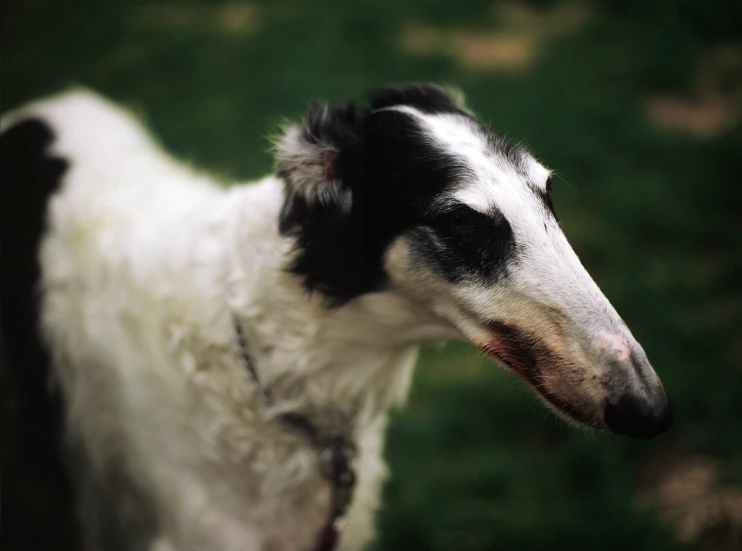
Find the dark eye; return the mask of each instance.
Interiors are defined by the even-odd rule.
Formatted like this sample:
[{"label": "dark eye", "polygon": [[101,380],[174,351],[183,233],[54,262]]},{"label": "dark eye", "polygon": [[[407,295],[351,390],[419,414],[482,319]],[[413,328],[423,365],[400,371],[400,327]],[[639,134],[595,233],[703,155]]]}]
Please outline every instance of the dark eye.
[{"label": "dark eye", "polygon": [[476,233],[479,227],[479,220],[476,212],[467,207],[460,206],[453,209],[445,213],[441,217],[441,224],[446,230],[463,235],[470,235]]},{"label": "dark eye", "polygon": [[547,179],[545,191],[542,195],[545,204],[548,210],[553,214],[555,218],[557,218],[556,214],[551,197],[550,193],[552,188],[552,178],[550,177]]}]

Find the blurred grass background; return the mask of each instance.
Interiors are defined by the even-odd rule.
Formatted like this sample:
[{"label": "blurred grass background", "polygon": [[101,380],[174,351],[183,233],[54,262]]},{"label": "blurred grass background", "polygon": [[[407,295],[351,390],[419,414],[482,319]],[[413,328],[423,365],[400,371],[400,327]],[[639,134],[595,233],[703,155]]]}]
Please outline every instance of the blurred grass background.
[{"label": "blurred grass background", "polygon": [[[250,1],[5,0],[2,9],[2,111],[73,84],[84,84],[137,109],[172,152],[230,179],[257,178],[273,168],[266,138],[284,118],[298,118],[311,99],[338,101],[357,98],[374,87],[409,81],[432,81],[457,85],[466,93],[469,105],[496,129],[526,143],[545,164],[559,173],[553,196],[566,233],[583,262],[643,344],[662,380],[677,414],[674,429],[653,441],[636,441],[574,430],[555,420],[517,380],[460,343],[423,350],[409,406],[391,419],[387,454],[392,474],[373,550],[607,550],[742,549],[742,79],[742,4],[737,0],[623,0],[537,0],[447,2],[428,0]],[[55,503],[36,484],[26,497],[49,510],[51,532]]]}]

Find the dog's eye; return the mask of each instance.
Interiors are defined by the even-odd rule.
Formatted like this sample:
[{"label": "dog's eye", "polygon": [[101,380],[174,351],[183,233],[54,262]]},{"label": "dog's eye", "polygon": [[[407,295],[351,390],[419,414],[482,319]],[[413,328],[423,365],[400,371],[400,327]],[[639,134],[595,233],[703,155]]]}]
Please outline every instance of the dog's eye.
[{"label": "dog's eye", "polygon": [[447,229],[459,234],[468,235],[475,233],[479,227],[477,213],[466,207],[458,207],[442,215],[442,225]]},{"label": "dog's eye", "polygon": [[552,177],[548,177],[546,184],[546,190],[543,194],[543,199],[549,211],[553,214],[556,219],[557,216],[553,204],[551,197],[552,181]]}]

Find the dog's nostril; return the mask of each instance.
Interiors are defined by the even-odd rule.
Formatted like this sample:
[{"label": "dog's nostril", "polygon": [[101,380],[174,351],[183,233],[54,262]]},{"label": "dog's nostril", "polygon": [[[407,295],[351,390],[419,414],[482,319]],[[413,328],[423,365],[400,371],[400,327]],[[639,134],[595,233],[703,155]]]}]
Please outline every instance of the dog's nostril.
[{"label": "dog's nostril", "polygon": [[663,398],[661,404],[653,404],[648,401],[626,393],[616,401],[607,402],[604,412],[604,420],[608,428],[615,433],[641,438],[650,438],[665,432],[673,423],[673,413],[667,401]]}]

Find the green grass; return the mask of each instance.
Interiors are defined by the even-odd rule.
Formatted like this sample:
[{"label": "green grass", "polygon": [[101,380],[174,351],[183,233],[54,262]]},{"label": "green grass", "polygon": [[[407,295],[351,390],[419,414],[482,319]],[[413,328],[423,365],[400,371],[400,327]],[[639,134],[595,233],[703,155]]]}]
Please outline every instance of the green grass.
[{"label": "green grass", "polygon": [[[266,137],[282,119],[298,117],[311,99],[348,100],[382,84],[428,80],[456,84],[466,92],[470,106],[497,129],[528,144],[537,156],[560,174],[553,198],[565,230],[583,262],[640,340],[661,376],[677,414],[673,431],[652,441],[637,441],[577,431],[555,420],[519,382],[459,344],[424,351],[408,408],[392,417],[387,452],[392,474],[379,524],[377,550],[624,549],[655,551],[684,548],[643,496],[647,464],[661,460],[669,468],[683,457],[700,454],[720,461],[729,487],[740,489],[742,466],[742,182],[742,126],[706,139],[657,129],[646,118],[642,103],[648,92],[687,92],[704,53],[719,44],[741,42],[742,9],[737,1],[678,2],[672,6],[660,1],[591,2],[587,24],[549,41],[531,67],[515,72],[469,70],[443,54],[412,56],[399,49],[399,35],[408,23],[488,30],[500,20],[491,2],[377,1],[302,2],[291,0],[255,2],[253,31],[238,34],[219,27],[212,15],[222,2],[166,3],[178,13],[197,13],[177,24],[143,7],[154,2],[15,0],[3,11],[3,111],[38,96],[80,82],[139,109],[169,150],[211,170],[239,179],[261,176],[272,168]],[[530,2],[547,8],[556,2]]]}]

